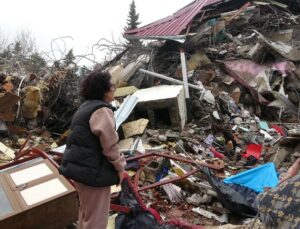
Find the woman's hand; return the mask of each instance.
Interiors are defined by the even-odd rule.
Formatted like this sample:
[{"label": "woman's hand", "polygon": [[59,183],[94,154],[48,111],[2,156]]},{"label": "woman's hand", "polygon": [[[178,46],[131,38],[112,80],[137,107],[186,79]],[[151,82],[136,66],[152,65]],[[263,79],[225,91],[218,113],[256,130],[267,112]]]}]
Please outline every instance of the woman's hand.
[{"label": "woman's hand", "polygon": [[286,174],[284,174],[284,175],[281,179],[279,183],[280,184],[287,180],[288,179],[293,177],[298,174],[298,173],[300,169],[300,158],[298,158],[294,163],[288,170]]},{"label": "woman's hand", "polygon": [[289,177],[293,177],[298,174],[298,173],[300,169],[300,158],[298,158],[294,163],[288,170],[287,173]]}]

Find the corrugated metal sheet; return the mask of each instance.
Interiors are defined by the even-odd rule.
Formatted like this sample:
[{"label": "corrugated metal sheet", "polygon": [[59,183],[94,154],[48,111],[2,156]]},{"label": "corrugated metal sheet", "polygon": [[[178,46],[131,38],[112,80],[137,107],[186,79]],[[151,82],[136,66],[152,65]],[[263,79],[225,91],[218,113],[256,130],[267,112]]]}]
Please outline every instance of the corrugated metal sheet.
[{"label": "corrugated metal sheet", "polygon": [[139,37],[157,37],[174,36],[178,36],[186,27],[191,21],[204,7],[221,1],[222,0],[198,0],[191,3],[178,11],[172,15],[137,29],[131,30],[126,31],[124,35],[126,37],[132,37],[130,36]]},{"label": "corrugated metal sheet", "polygon": [[126,120],[133,110],[138,102],[138,98],[136,96],[132,95],[127,97],[126,98],[121,105],[117,111],[115,111],[114,115],[116,122],[116,130],[118,130],[118,129],[122,123]]}]

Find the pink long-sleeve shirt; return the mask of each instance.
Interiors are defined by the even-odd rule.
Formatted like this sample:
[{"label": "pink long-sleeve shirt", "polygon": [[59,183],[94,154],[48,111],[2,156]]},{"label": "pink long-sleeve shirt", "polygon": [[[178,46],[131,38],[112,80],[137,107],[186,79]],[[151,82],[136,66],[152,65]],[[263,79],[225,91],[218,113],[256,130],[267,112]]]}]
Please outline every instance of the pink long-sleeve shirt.
[{"label": "pink long-sleeve shirt", "polygon": [[120,153],[117,144],[119,139],[117,133],[115,129],[115,121],[113,112],[110,108],[102,107],[94,112],[91,116],[89,122],[91,131],[97,136],[99,137],[100,142],[103,149],[103,153],[107,158],[113,165],[117,171],[123,171],[125,167],[126,163],[124,155]]}]

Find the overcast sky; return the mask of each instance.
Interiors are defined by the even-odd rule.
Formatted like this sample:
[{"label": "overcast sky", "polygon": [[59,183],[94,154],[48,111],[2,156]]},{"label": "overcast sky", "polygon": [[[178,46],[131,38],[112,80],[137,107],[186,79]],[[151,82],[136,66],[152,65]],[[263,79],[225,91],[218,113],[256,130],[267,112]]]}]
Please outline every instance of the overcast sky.
[{"label": "overcast sky", "polygon": [[[18,31],[29,30],[34,38],[39,49],[47,52],[51,50],[51,39],[64,36],[70,36],[74,39],[64,39],[69,47],[74,49],[75,54],[83,54],[88,53],[92,45],[102,38],[119,40],[127,19],[131,0],[86,0],[82,1],[60,0],[3,0],[1,3],[2,10],[0,14],[0,31],[12,39]],[[193,1],[194,0],[135,0],[137,12],[140,16],[141,25],[145,25],[155,21],[171,14]]]}]

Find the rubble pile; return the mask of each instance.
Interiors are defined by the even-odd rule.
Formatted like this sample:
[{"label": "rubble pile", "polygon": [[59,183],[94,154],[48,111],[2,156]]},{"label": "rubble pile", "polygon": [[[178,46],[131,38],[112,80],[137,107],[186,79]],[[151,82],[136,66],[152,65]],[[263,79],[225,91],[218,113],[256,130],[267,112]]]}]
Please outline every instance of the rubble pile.
[{"label": "rubble pile", "polygon": [[[216,18],[214,13],[206,13],[208,19],[200,25],[191,26],[196,31],[190,30],[191,34],[197,33],[188,37],[182,46],[174,41],[168,42],[158,50],[153,62],[158,64],[153,66],[154,71],[170,76],[175,75],[180,78],[181,76],[180,58],[178,54],[176,59],[174,53],[178,52],[178,47],[184,48],[187,54],[187,66],[189,82],[196,84],[200,81],[207,89],[211,89],[216,97],[220,91],[226,91],[235,94],[236,102],[240,102],[256,114],[262,113],[272,119],[275,113],[267,112],[271,109],[278,114],[278,107],[286,107],[290,113],[297,114],[299,98],[299,69],[298,62],[300,56],[298,52],[299,39],[297,35],[299,31],[299,18],[278,7],[271,5],[264,6],[253,4],[240,10],[227,13],[220,13]],[[288,95],[288,100],[284,99],[282,95]],[[261,104],[260,108],[254,104]],[[165,48],[169,52],[164,52]]]},{"label": "rubble pile", "polygon": [[[210,4],[192,20],[184,43],[172,40],[148,43],[148,49],[136,59],[119,58],[115,65],[107,67],[117,88],[115,93],[117,110],[115,114],[117,128],[120,138],[119,147],[127,159],[127,170],[135,190],[148,207],[156,210],[164,220],[180,219],[195,225],[204,225],[208,228],[226,228],[245,228],[250,225],[258,228],[260,223],[255,217],[258,211],[255,202],[257,196],[268,188],[275,187],[288,171],[289,167],[300,157],[300,64],[300,31],[297,5],[265,0],[252,2],[238,1],[231,5],[225,2]],[[19,69],[15,72],[3,70],[0,77],[0,165],[12,161],[16,152],[27,144],[42,150],[52,156],[61,153],[57,147],[63,146],[72,115],[80,104],[79,85],[80,79],[72,69],[54,69],[38,74],[25,73]],[[184,67],[180,57],[179,49],[184,50],[190,94],[189,100],[183,86],[173,85],[182,80]],[[116,197],[120,190],[113,188]]]},{"label": "rubble pile", "polygon": [[[40,75],[28,73],[20,74],[26,71],[9,71],[1,73],[1,78],[0,101],[1,106],[0,111],[0,126],[1,142],[17,151],[25,142],[25,140],[30,134],[31,138],[27,143],[48,152],[52,148],[58,147],[54,139],[58,139],[68,128],[73,114],[80,104],[79,91],[79,85],[80,79],[74,74],[72,70],[63,70],[48,71],[42,72]],[[7,155],[2,157],[7,159]]]},{"label": "rubble pile", "polygon": [[[299,136],[299,57],[299,17],[291,13],[278,4],[265,4],[261,1],[245,5],[241,4],[235,11],[228,12],[226,7],[213,5],[206,8],[205,15],[198,20],[194,19],[190,31],[190,35],[183,44],[175,41],[168,41],[160,44],[148,65],[142,67],[175,79],[182,79],[182,73],[179,49],[183,48],[186,54],[189,83],[205,88],[201,91],[191,89],[191,123],[186,125],[182,132],[161,129],[154,131],[145,130],[142,140],[150,149],[165,148],[169,154],[189,158],[196,162],[201,161],[213,164],[221,164],[224,170],[215,174],[219,178],[225,178],[273,162],[280,173],[284,174],[297,158],[299,150],[295,150]],[[204,225],[223,223],[228,223],[232,218],[224,220],[217,217],[228,212],[218,211],[210,207],[216,205],[224,209],[224,201],[219,202],[217,195],[207,195],[207,190],[197,184],[208,180],[204,177],[194,179],[190,186],[197,186],[196,190],[181,183],[174,186],[153,191],[146,191],[142,195],[146,202],[156,209],[166,218],[179,217],[190,220],[196,225],[200,215],[205,216]],[[129,82],[137,87],[164,84],[170,84],[171,80],[163,80],[144,75],[145,71],[136,72]],[[149,181],[148,171],[144,169],[145,177],[139,179],[141,184],[147,185]],[[174,166],[169,165],[169,174],[175,172]],[[211,96],[205,97],[206,91],[210,92]],[[195,206],[200,207],[199,211],[194,210]],[[206,218],[211,218],[213,222],[209,222]],[[191,167],[184,172],[191,171]],[[154,181],[153,176],[150,181]],[[208,210],[210,214],[204,212]],[[183,197],[184,201],[180,202]]]}]

